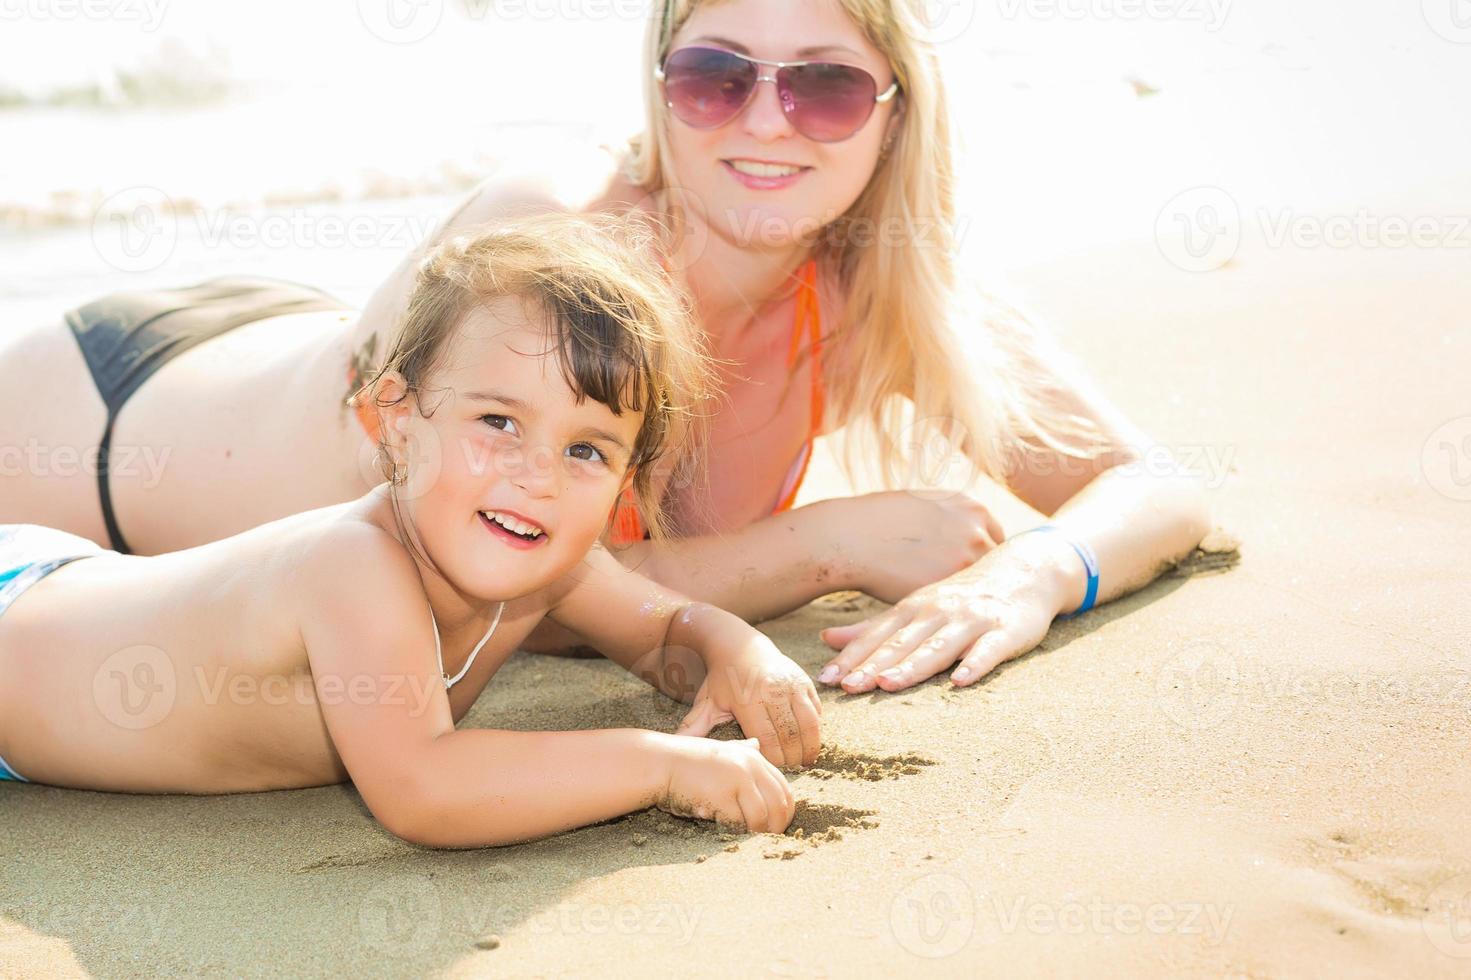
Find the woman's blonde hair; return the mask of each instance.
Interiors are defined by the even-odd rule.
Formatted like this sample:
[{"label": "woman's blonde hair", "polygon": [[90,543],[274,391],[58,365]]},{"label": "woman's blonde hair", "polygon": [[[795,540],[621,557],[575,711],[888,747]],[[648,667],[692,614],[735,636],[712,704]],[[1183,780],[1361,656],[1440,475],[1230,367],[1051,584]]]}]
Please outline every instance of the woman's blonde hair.
[{"label": "woman's blonde hair", "polygon": [[[616,416],[628,409],[644,413],[631,453],[632,489],[646,526],[655,538],[666,534],[654,480],[655,463],[665,457],[689,454],[702,404],[713,392],[713,376],[685,296],[655,260],[658,253],[645,223],[606,215],[580,216],[550,211],[454,236],[435,247],[421,262],[415,287],[384,363],[354,400],[371,393],[381,409],[413,394],[421,407],[460,325],[471,311],[502,297],[514,297],[545,316],[550,348],[575,395],[605,404]],[[390,371],[405,379],[406,392],[392,402],[379,398],[378,382]],[[391,460],[387,446],[379,442],[383,460]]]},{"label": "woman's blonde hair", "polygon": [[[936,428],[983,473],[1005,484],[1030,453],[1047,449],[1081,460],[1095,460],[1120,444],[1087,417],[1072,413],[1068,391],[1082,382],[1059,371],[1071,365],[1049,337],[1016,310],[980,292],[971,280],[957,282],[952,127],[938,59],[926,37],[925,0],[837,0],[853,21],[887,58],[900,88],[895,111],[903,112],[892,144],[880,159],[868,185],[845,215],[819,235],[813,253],[823,276],[836,276],[846,301],[843,323],[823,323],[842,359],[827,358],[824,370],[833,427],[849,424],[875,442],[881,478],[891,487],[913,477],[914,458],[927,451],[925,432]],[[630,142],[625,177],[650,192],[672,190],[668,114],[653,71],[669,51],[672,38],[698,6],[723,0],[656,0],[645,37],[644,68],[647,131]],[[852,475],[856,441],[848,439],[843,463]],[[669,225],[677,235],[682,215],[670,214]],[[896,244],[889,232],[903,228]]]}]

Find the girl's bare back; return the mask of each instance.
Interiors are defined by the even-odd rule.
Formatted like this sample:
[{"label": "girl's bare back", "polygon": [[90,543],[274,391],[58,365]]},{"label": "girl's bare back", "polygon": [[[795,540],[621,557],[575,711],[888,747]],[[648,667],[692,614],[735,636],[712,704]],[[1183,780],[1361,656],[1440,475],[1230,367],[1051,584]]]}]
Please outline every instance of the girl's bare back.
[{"label": "girl's bare back", "polygon": [[[320,698],[400,698],[426,712],[434,691],[424,678],[315,677],[300,631],[304,602],[351,590],[352,582],[319,580],[326,563],[313,560],[366,528],[384,529],[380,494],[372,493],[358,500],[293,516],[199,548],[148,558],[108,553],[69,563],[32,586],[6,613],[0,636],[0,755],[34,782],[118,791],[212,793],[318,786],[349,778],[324,723]],[[448,694],[454,721],[463,716],[493,674],[537,622],[545,608],[535,595],[508,602],[500,624],[463,679]],[[463,662],[473,640],[446,632],[443,638],[446,664]]]}]

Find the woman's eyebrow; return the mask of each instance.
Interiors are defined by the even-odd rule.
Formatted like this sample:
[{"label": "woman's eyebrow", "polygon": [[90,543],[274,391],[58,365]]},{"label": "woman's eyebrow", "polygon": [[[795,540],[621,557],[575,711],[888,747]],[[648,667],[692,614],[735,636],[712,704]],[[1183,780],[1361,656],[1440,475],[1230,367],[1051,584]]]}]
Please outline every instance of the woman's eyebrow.
[{"label": "woman's eyebrow", "polygon": [[[801,48],[796,53],[798,59],[803,59],[831,52],[839,52],[849,54],[857,58],[863,57],[860,53],[843,45],[828,44]],[[687,43],[709,42],[747,56],[752,56],[750,50],[740,43],[730,39],[713,36],[702,36]]]}]

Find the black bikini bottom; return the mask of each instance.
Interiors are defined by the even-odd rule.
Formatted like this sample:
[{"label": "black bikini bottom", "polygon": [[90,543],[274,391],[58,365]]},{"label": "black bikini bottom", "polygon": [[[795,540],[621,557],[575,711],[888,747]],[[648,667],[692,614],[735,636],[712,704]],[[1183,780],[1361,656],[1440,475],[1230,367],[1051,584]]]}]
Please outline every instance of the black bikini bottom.
[{"label": "black bikini bottom", "polygon": [[255,277],[229,277],[186,288],[114,293],[66,313],[65,319],[75,337],[107,409],[107,422],[100,442],[97,475],[101,506],[112,549],[124,553],[131,553],[118,526],[109,488],[108,461],[113,427],[118,413],[132,395],[162,366],[189,349],[240,326],[283,314],[350,309],[346,304],[317,289],[293,283]]}]

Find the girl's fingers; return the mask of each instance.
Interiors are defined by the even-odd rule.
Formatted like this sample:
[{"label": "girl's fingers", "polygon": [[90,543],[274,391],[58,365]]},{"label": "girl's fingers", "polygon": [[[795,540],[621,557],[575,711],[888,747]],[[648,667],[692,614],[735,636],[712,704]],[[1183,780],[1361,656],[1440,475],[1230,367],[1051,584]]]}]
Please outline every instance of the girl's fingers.
[{"label": "girl's fingers", "polygon": [[876,684],[885,691],[896,692],[928,679],[953,664],[976,640],[980,626],[972,623],[948,625],[934,633],[900,662],[880,672]]},{"label": "girl's fingers", "polygon": [[784,760],[784,751],[781,739],[765,706],[760,704],[747,707],[744,711],[738,712],[737,720],[745,735],[758,741],[760,754],[774,765],[780,767]]},{"label": "girl's fingers", "polygon": [[752,782],[740,787],[737,794],[737,803],[747,831],[754,833],[765,832],[767,827],[769,811],[763,795]]},{"label": "girl's fingers", "polygon": [[700,697],[683,719],[677,728],[675,734],[695,736],[706,736],[722,719],[718,718],[721,713],[714,705],[713,701],[707,697]]},{"label": "girl's fingers", "polygon": [[853,667],[867,658],[870,652],[885,638],[910,621],[910,614],[896,606],[886,612],[854,626],[864,626],[863,630],[843,644],[840,654],[828,663],[819,675],[819,683],[836,684],[852,671]]},{"label": "girl's fingers", "polygon": [[819,712],[813,705],[814,697],[805,690],[793,696],[790,706],[796,721],[800,735],[801,757],[798,764],[804,768],[815,763],[821,744]]},{"label": "girl's fingers", "polygon": [[867,657],[842,680],[842,687],[850,693],[861,693],[874,689],[879,672],[903,660],[909,653],[946,624],[946,620],[941,615],[909,622],[873,646]]},{"label": "girl's fingers", "polygon": [[987,674],[1000,664],[1021,652],[1015,639],[1003,630],[997,629],[986,633],[973,644],[963,657],[959,666],[951,675],[952,683],[957,687],[968,686]]},{"label": "girl's fingers", "polygon": [[771,726],[777,734],[782,760],[779,764],[781,768],[795,768],[799,766],[804,753],[801,727],[797,720],[793,707],[786,702],[765,702],[764,706]]},{"label": "girl's fingers", "polygon": [[787,780],[780,772],[764,769],[755,775],[755,784],[765,803],[770,824],[769,832],[780,833],[784,831],[794,817],[795,803],[794,796]]}]

